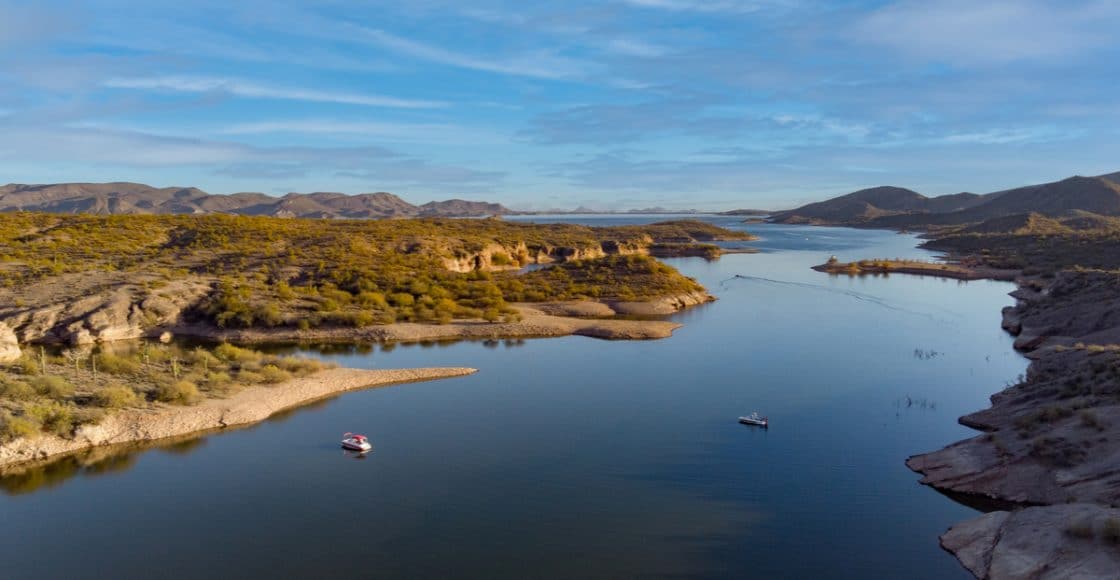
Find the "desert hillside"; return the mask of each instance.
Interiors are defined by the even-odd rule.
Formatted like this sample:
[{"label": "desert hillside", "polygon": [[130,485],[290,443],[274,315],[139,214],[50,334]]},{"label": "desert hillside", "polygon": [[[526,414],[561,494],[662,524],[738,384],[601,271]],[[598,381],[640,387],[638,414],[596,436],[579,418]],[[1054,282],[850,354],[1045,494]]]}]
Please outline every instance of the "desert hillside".
[{"label": "desert hillside", "polygon": [[456,199],[414,205],[391,193],[382,192],[351,195],[331,192],[292,193],[279,197],[253,192],[227,194],[211,194],[193,187],[181,188],[177,187],[159,188],[137,183],[117,182],[113,183],[71,183],[36,185],[12,184],[0,186],[0,211],[38,211],[56,213],[86,213],[103,215],[133,214],[198,214],[223,213],[258,216],[320,218],[461,217],[481,217],[514,213],[500,204]]}]

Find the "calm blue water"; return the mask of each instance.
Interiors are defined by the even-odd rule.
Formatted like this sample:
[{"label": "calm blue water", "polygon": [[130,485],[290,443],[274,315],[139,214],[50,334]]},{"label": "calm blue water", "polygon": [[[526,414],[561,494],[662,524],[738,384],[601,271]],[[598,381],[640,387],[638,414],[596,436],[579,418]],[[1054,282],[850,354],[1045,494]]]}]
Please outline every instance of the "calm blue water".
[{"label": "calm blue water", "polygon": [[[475,376],[352,393],[248,429],[215,435],[176,447],[123,455],[91,468],[65,462],[21,480],[0,481],[0,557],[4,577],[448,577],[624,577],[643,576],[853,578],[968,578],[936,540],[949,525],[976,513],[919,484],[903,460],[973,434],[956,423],[958,415],[987,406],[987,397],[1026,368],[998,324],[1010,284],[907,277],[840,279],[808,270],[834,253],[842,260],[880,256],[928,257],[912,236],[849,229],[750,225],[764,253],[667,261],[705,285],[721,300],[674,317],[686,325],[669,340],[611,343],[582,337],[356,349],[321,355],[343,365],[368,368],[452,365],[480,368]],[[360,461],[335,448],[340,433],[351,429],[371,435],[376,450]],[[756,409],[772,418],[769,431],[740,426],[735,418]],[[706,218],[739,228],[737,218]],[[606,224],[620,217],[586,219]]]}]

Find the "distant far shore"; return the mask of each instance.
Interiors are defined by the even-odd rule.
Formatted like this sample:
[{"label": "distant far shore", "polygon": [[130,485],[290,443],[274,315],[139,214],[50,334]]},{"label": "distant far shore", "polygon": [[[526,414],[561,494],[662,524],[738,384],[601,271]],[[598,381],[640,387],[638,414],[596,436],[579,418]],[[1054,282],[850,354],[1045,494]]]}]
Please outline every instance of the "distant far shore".
[{"label": "distant far shore", "polygon": [[993,268],[984,266],[976,266],[957,263],[940,263],[915,260],[900,260],[868,259],[851,262],[832,261],[812,267],[816,271],[837,275],[845,275],[856,276],[889,274],[894,273],[949,278],[961,280],[974,280],[989,279],[1005,281],[1014,281],[1020,272],[1017,270]]}]

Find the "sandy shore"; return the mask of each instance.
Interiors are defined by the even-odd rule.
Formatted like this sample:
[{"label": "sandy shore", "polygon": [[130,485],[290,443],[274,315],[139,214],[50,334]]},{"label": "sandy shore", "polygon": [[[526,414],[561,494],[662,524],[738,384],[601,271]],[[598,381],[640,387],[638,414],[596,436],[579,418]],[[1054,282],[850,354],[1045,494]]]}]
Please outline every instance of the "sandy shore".
[{"label": "sandy shore", "polygon": [[21,439],[0,446],[0,467],[41,460],[93,447],[162,439],[191,433],[259,422],[278,412],[348,391],[388,385],[462,376],[478,372],[470,368],[417,368],[393,370],[330,369],[272,386],[254,386],[225,399],[208,399],[195,406],[179,406],[161,405],[154,409],[135,409],[120,411],[105,418],[99,424],[82,426],[71,440],[49,435]]},{"label": "sandy shore", "polygon": [[[174,327],[169,330],[175,335],[245,343],[317,341],[332,342],[411,342],[444,340],[554,337],[576,335],[615,340],[637,340],[666,338],[683,325],[663,320],[634,320],[607,318],[619,313],[632,314],[630,305],[646,303],[620,303],[614,307],[594,302],[531,305],[519,304],[514,306],[522,315],[522,321],[492,323],[480,320],[459,320],[445,324],[398,323],[360,328],[336,327],[302,330],[291,328],[259,329],[222,329],[208,325]],[[650,314],[668,314],[690,306],[713,300],[709,295],[698,294],[664,299],[649,304]]]}]

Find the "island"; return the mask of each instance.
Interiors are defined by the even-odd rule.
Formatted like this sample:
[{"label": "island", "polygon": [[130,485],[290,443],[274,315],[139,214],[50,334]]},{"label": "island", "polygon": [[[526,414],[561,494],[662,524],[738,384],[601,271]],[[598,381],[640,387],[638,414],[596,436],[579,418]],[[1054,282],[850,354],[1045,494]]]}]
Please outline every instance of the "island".
[{"label": "island", "polygon": [[811,267],[817,271],[838,275],[862,276],[867,275],[887,275],[893,273],[950,278],[964,280],[991,279],[1013,281],[1018,273],[1016,270],[986,267],[979,264],[969,263],[967,259],[954,262],[937,262],[906,259],[866,259],[850,262],[840,262],[834,255],[826,263]]}]

